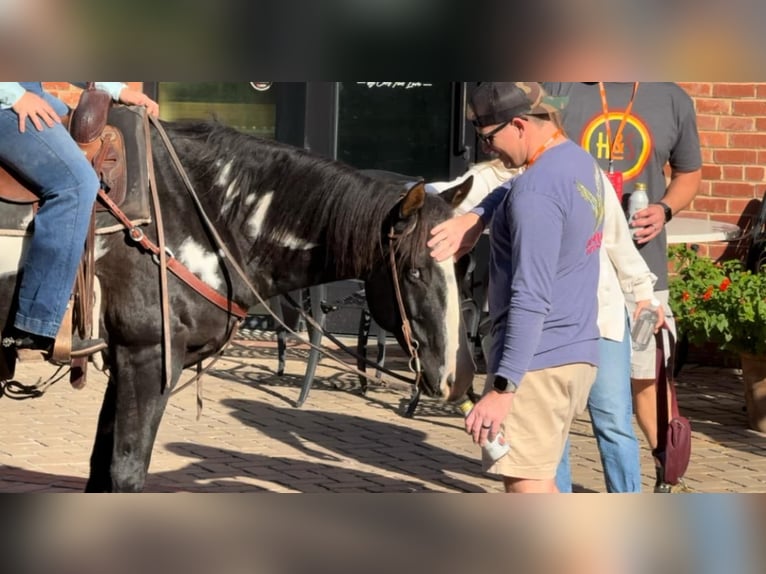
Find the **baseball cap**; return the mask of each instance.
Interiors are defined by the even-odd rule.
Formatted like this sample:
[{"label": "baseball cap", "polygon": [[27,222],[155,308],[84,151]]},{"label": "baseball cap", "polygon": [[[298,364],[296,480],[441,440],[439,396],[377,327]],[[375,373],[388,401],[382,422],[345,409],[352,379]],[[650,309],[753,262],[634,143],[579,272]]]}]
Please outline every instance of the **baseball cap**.
[{"label": "baseball cap", "polygon": [[486,126],[499,124],[506,122],[523,115],[547,115],[558,112],[564,109],[568,101],[568,96],[554,97],[548,95],[540,84],[536,82],[480,82],[471,95],[467,115],[469,120],[478,126]]}]

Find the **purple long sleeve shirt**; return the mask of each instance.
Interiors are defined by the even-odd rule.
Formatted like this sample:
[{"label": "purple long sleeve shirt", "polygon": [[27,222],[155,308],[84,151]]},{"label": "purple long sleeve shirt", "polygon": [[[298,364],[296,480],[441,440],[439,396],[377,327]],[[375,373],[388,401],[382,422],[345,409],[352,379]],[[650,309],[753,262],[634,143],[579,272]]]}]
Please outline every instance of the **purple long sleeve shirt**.
[{"label": "purple long sleeve shirt", "polygon": [[599,269],[599,249],[601,242],[604,211],[604,195],[596,163],[586,151],[569,141],[546,151],[534,165],[510,182],[510,189],[504,194],[500,191],[488,197],[477,210],[485,220],[492,216],[491,230],[489,305],[493,341],[488,364],[490,371],[519,384],[527,371],[576,363],[598,364],[597,292]]}]

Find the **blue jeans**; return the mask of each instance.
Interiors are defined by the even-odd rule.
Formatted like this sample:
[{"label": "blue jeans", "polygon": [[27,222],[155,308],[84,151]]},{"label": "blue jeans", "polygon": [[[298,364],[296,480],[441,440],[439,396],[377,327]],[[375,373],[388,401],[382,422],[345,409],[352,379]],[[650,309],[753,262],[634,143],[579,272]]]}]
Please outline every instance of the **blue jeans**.
[{"label": "blue jeans", "polygon": [[[18,297],[18,308],[13,325],[19,329],[45,337],[55,337],[67,306],[83,251],[92,209],[100,184],[95,172],[83,153],[61,123],[38,131],[28,119],[25,133],[19,132],[19,116],[11,108],[0,110],[0,161],[27,181],[28,186],[41,197],[40,208],[34,220],[34,229],[21,270],[22,274]],[[58,113],[66,112],[66,105],[47,94],[43,94]]]},{"label": "blue jeans", "polygon": [[[589,396],[588,407],[603,467],[607,491],[613,493],[641,492],[641,480],[639,444],[634,432],[632,422],[633,414],[630,376],[631,368],[630,358],[631,354],[629,327],[626,319],[625,337],[622,343],[602,338],[599,342],[600,363],[596,379]],[[569,455],[570,445],[567,441],[562,459],[557,470],[556,483],[560,492],[571,492],[572,488]]]}]

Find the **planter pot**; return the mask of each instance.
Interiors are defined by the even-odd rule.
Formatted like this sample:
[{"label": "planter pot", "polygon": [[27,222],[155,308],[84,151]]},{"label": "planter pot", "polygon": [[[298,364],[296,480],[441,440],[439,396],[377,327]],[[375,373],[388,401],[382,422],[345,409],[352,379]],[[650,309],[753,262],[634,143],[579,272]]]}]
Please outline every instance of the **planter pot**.
[{"label": "planter pot", "polygon": [[766,433],[766,356],[740,353],[742,373],[745,390],[745,398],[749,427],[754,430]]}]

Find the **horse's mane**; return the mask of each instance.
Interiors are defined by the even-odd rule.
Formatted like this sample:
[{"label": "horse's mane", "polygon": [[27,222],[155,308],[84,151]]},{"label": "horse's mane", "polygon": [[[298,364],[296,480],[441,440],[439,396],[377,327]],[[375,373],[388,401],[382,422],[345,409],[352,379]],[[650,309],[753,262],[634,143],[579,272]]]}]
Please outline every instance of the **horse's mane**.
[{"label": "horse's mane", "polygon": [[[187,139],[190,144],[186,152],[196,156],[184,162],[199,182],[205,182],[205,203],[215,209],[229,229],[240,227],[241,233],[259,203],[247,197],[255,193],[258,199],[268,192],[274,192],[265,224],[270,236],[290,236],[326,246],[328,260],[333,260],[339,274],[361,277],[379,261],[382,254],[382,229],[404,190],[402,185],[370,178],[341,162],[321,157],[289,145],[253,136],[214,122],[193,122],[168,125],[175,141]],[[413,261],[425,251],[429,225],[422,225],[422,210],[419,223],[396,247],[400,257]],[[251,256],[266,260],[278,260],[284,249],[275,241],[258,241]],[[226,190],[216,186],[214,182],[223,165],[230,163],[231,178],[236,178],[237,194],[227,196]]]}]

